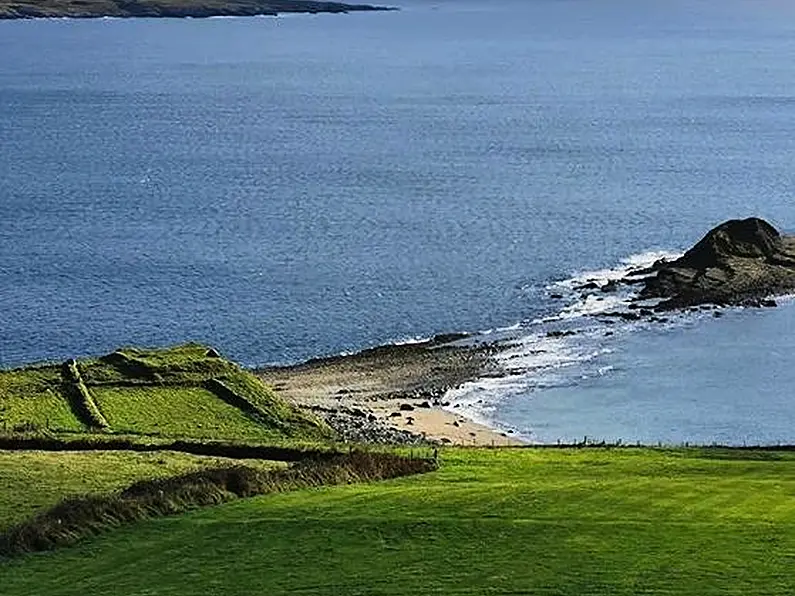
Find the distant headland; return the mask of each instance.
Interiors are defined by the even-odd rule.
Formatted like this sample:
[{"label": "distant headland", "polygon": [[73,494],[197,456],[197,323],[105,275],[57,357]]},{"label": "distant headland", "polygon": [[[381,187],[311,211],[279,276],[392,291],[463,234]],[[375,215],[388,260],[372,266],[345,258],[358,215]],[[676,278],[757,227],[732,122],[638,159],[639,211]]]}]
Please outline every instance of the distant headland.
[{"label": "distant headland", "polygon": [[65,18],[94,18],[107,17],[128,18],[137,17],[160,18],[203,18],[217,16],[274,16],[284,13],[343,13],[359,11],[377,11],[396,10],[395,8],[362,4],[352,4],[306,0],[0,0],[0,19]]}]

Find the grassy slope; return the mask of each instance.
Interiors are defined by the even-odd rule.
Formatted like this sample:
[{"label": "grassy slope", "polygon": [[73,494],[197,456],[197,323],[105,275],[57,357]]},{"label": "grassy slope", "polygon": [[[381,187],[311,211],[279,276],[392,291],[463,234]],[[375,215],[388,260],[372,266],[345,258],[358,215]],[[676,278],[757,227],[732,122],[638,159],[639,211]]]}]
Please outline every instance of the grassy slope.
[{"label": "grassy slope", "polygon": [[795,465],[794,455],[684,451],[510,450],[445,451],[443,468],[434,474],[369,485],[358,485],[271,495],[122,530],[81,547],[43,556],[29,557],[0,567],[4,596],[27,594],[105,594],[111,585],[115,594],[301,594],[694,594],[792,594],[795,590]]},{"label": "grassy slope", "polygon": [[223,402],[207,390],[197,387],[151,387],[125,388],[98,388],[91,391],[97,404],[114,430],[124,433],[152,433],[164,436],[230,438],[265,438],[271,435],[270,431],[247,417],[239,410]]},{"label": "grassy slope", "polygon": [[9,431],[22,425],[29,424],[58,431],[84,431],[84,427],[71,410],[68,402],[60,391],[61,377],[58,368],[53,366],[0,372],[0,429]]},{"label": "grassy slope", "polygon": [[0,450],[0,529],[24,519],[42,508],[52,506],[65,496],[92,493],[103,493],[126,487],[137,480],[170,476],[209,467],[228,465],[230,460],[219,458],[203,457],[174,452],[140,453],[103,451],[77,452],[5,451]]},{"label": "grassy slope", "polygon": [[[171,437],[185,437],[215,439],[312,440],[331,438],[331,430],[315,418],[287,404],[253,375],[234,364],[208,352],[208,348],[197,343],[159,350],[123,349],[104,357],[79,361],[79,369],[89,393],[114,432]],[[65,386],[58,366],[0,371],[0,430],[13,430],[24,425],[56,432],[84,432],[89,421],[79,421],[62,392]],[[220,380],[256,408],[256,416],[227,401],[202,386],[211,379]]]}]

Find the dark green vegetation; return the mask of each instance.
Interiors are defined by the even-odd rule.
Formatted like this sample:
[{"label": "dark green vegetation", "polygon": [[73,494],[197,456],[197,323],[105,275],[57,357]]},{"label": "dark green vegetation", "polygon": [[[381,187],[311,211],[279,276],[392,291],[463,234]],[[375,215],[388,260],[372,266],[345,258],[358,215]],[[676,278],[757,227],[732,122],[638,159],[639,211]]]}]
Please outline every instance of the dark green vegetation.
[{"label": "dark green vegetation", "polygon": [[115,527],[259,494],[342,483],[363,482],[425,472],[436,468],[434,459],[410,458],[388,452],[336,451],[330,443],[335,434],[323,423],[281,399],[253,375],[201,345],[191,344],[161,350],[121,349],[103,357],[0,372],[0,450],[0,513],[0,558],[74,544]]},{"label": "dark green vegetation", "polygon": [[308,594],[683,594],[789,595],[795,591],[795,454],[776,451],[528,448],[518,449],[444,451],[439,471],[379,483],[338,486],[265,495],[179,516],[152,520],[108,534],[74,548],[12,560],[0,568],[4,596],[31,594],[71,595],[114,594],[184,595],[218,593],[230,595],[303,593]]},{"label": "dark green vegetation", "polygon": [[276,15],[280,13],[342,13],[356,11],[388,10],[387,8],[368,5],[316,1],[312,0],[0,0],[0,19],[56,17],[86,18],[105,17],[195,17]]},{"label": "dark green vegetation", "polygon": [[100,358],[66,362],[62,365],[42,366],[0,372],[0,427],[7,432],[42,431],[59,435],[78,432],[173,437],[267,441],[282,440],[326,440],[332,438],[333,432],[322,422],[283,401],[253,375],[219,356],[212,350],[197,344],[189,344],[165,350],[122,349]]},{"label": "dark green vegetation", "polygon": [[64,499],[54,507],[6,530],[0,537],[0,555],[12,555],[51,549],[76,543],[88,537],[128,523],[183,512],[203,506],[216,505],[238,498],[286,490],[378,480],[427,472],[436,468],[434,460],[409,458],[394,454],[352,451],[346,454],[339,453],[320,458],[311,458],[287,468],[266,469],[262,466],[240,465],[202,469],[179,476],[141,480],[119,492]]},{"label": "dark green vegetation", "polygon": [[[142,452],[96,450],[92,451],[65,451],[51,452],[34,450],[14,451],[0,451],[0,531],[12,524],[20,522],[45,508],[51,507],[66,497],[87,494],[107,494],[126,487],[139,480],[166,477],[212,467],[228,466],[233,460],[226,458],[198,456],[172,451]],[[261,466],[271,467],[282,465],[276,462],[262,462]]]}]

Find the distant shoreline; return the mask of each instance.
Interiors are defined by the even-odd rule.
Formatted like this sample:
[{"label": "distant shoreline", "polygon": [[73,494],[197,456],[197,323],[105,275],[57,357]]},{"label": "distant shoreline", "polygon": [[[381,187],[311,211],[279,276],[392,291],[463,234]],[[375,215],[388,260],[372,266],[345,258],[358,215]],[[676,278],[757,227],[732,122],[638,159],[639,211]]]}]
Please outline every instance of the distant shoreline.
[{"label": "distant shoreline", "polygon": [[392,11],[398,8],[365,4],[349,4],[337,2],[322,2],[311,0],[131,0],[118,2],[111,0],[0,0],[0,20],[24,20],[48,18],[92,19],[103,18],[201,18],[220,17],[275,16],[282,14],[317,14],[321,13],[342,14],[354,12]]}]

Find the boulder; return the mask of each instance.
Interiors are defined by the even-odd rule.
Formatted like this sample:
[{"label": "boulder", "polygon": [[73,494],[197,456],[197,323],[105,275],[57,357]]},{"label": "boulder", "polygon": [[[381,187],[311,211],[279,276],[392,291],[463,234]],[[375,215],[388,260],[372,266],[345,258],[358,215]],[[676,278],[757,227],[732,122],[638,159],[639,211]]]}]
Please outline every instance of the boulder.
[{"label": "boulder", "polygon": [[765,297],[795,289],[795,237],[783,236],[770,224],[758,217],[741,220],[730,220],[716,227],[680,258],[674,261],[655,264],[656,272],[647,278],[640,294],[640,299],[664,299],[656,308],[663,310],[686,308],[704,304],[731,305],[761,305]]}]

